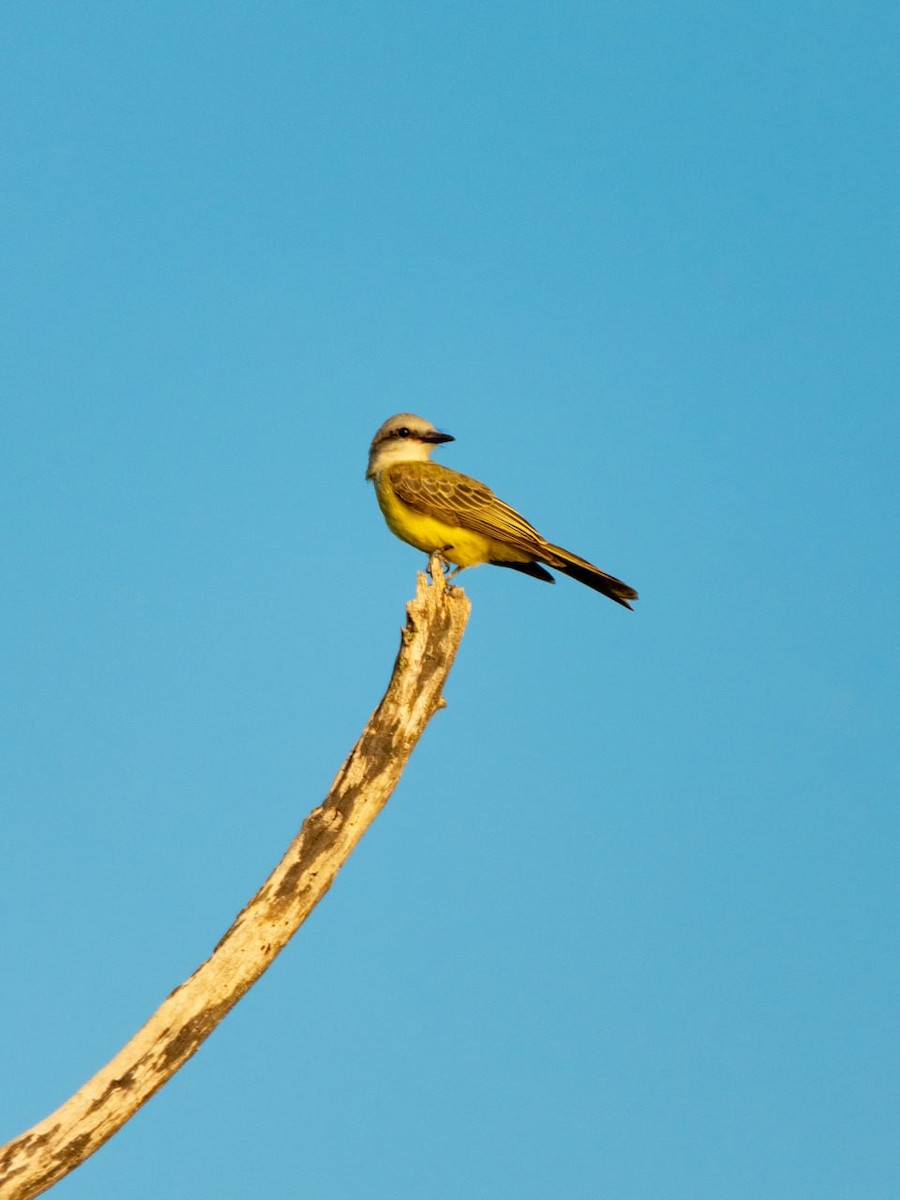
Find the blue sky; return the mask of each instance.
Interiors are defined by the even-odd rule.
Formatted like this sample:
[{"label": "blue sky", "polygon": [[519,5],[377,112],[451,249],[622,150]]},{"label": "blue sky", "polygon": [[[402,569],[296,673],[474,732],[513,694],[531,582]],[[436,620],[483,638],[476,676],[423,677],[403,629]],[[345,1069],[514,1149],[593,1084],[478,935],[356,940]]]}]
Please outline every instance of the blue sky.
[{"label": "blue sky", "polygon": [[42,1118],[100,1067],[210,950],[324,793],[385,685],[421,556],[388,535],[363,476],[369,438],[390,413],[412,409],[457,436],[440,460],[485,480],[549,536],[641,590],[633,616],[564,578],[553,588],[488,567],[462,576],[475,610],[446,697],[393,798],[309,924],[192,1061],[113,1141],[56,1189],[59,1197],[314,1195],[322,1200],[568,1197],[679,1200],[893,1197],[898,1190],[897,654],[898,15],[890,4],[145,4],[5,5],[0,16],[2,287],[2,788],[3,818],[0,1142]]}]

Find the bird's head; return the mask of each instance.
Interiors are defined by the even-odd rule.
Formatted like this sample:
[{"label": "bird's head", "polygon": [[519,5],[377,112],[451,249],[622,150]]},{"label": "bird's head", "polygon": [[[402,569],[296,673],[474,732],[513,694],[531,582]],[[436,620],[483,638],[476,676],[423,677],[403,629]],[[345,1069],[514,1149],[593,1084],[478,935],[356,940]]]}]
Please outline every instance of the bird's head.
[{"label": "bird's head", "polygon": [[391,417],[377,430],[370,447],[366,479],[371,478],[386,467],[398,462],[427,461],[436,446],[454,440],[451,435],[440,432],[424,418],[408,413],[402,413]]}]

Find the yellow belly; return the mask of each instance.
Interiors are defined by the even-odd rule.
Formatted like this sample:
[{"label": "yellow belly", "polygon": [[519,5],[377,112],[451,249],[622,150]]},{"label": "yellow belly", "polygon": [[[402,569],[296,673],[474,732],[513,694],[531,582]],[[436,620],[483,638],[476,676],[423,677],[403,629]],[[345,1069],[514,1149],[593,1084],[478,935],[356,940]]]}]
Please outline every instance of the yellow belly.
[{"label": "yellow belly", "polygon": [[399,500],[387,481],[385,473],[380,473],[374,480],[377,499],[388,527],[397,537],[427,554],[441,550],[447,560],[461,567],[469,567],[491,561],[525,561],[524,555],[479,533],[449,524],[411,509]]}]

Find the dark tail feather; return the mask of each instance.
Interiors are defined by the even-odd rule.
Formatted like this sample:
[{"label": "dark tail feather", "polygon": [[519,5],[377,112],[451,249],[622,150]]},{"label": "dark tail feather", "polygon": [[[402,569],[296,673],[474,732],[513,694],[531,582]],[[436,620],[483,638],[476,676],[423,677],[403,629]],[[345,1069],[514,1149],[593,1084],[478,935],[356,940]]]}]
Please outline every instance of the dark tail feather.
[{"label": "dark tail feather", "polygon": [[604,595],[628,609],[633,608],[628,601],[638,599],[638,593],[628,585],[612,576],[603,572],[585,560],[581,559],[558,547],[551,547],[555,553],[549,565],[581,583]]},{"label": "dark tail feather", "polygon": [[[559,547],[551,547],[554,553],[549,565],[581,583],[606,596],[617,603],[631,610],[632,606],[628,601],[638,599],[638,593],[627,584],[603,572],[585,560],[580,559]],[[548,583],[555,583],[553,575],[536,561],[519,562],[491,560],[491,565],[512,569]]]},{"label": "dark tail feather", "polygon": [[551,573],[535,562],[516,562],[491,560],[491,565],[513,569],[540,580],[550,583],[555,583],[555,579]]},{"label": "dark tail feather", "polygon": [[622,582],[594,568],[586,568],[576,564],[568,564],[557,567],[561,572],[582,583],[627,608],[632,610],[632,606],[628,601],[637,599],[638,595],[635,590]]}]

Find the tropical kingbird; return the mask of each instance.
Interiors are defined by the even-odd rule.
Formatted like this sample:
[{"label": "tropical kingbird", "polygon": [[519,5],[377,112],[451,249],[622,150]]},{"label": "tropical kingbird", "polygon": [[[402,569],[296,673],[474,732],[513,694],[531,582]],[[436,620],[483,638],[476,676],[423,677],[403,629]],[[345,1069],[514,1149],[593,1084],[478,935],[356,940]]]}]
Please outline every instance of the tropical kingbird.
[{"label": "tropical kingbird", "polygon": [[558,570],[630,609],[629,600],[637,599],[637,591],[583,559],[544,539],[531,524],[480,482],[429,460],[437,445],[455,440],[415,414],[404,413],[391,417],[377,431],[370,448],[366,477],[374,482],[377,499],[388,526],[395,535],[425,553],[438,553],[443,559],[456,565],[457,570],[485,563],[510,568],[550,583],[556,580],[540,563]]}]

